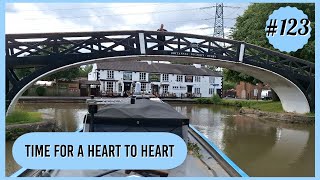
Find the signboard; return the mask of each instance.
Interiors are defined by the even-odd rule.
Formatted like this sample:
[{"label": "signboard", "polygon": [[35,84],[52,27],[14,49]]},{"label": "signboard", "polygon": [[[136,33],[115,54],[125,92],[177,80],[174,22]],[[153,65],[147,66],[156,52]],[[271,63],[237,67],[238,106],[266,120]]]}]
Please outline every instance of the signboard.
[{"label": "signboard", "polygon": [[149,76],[149,81],[152,82],[160,82],[160,74],[154,74],[150,73]]},{"label": "signboard", "polygon": [[79,84],[68,84],[69,87],[67,88],[72,89],[78,89],[79,88]]},{"label": "signboard", "polygon": [[217,56],[212,54],[201,53],[189,52],[170,52],[171,55],[182,56],[191,56],[200,57],[213,58],[217,58]]},{"label": "signboard", "polygon": [[193,76],[189,75],[186,75],[185,78],[185,82],[193,82]]},{"label": "signboard", "polygon": [[219,86],[219,84],[211,84],[209,85],[215,86]]},{"label": "signboard", "polygon": [[132,72],[124,72],[123,75],[123,80],[132,80]]}]

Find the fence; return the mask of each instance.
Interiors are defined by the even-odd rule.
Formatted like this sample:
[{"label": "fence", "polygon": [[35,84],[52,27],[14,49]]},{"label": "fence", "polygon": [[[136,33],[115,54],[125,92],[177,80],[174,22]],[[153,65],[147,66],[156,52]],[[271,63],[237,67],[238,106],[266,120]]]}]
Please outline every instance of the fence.
[{"label": "fence", "polygon": [[[61,86],[57,85],[59,86],[41,86],[41,87],[45,88],[45,92],[43,96],[80,96],[80,89],[73,88],[69,88],[65,86]],[[36,90],[39,86],[33,86],[27,90],[23,95],[26,96],[38,96],[38,92],[37,94]]]}]

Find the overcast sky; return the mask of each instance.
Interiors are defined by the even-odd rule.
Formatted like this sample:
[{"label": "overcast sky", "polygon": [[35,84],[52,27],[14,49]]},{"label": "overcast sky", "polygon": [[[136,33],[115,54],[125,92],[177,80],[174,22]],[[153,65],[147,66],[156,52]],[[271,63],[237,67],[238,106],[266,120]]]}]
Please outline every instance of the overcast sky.
[{"label": "overcast sky", "polygon": [[[213,31],[215,11],[215,3],[144,3],[146,4],[138,3],[81,3],[83,4],[69,3],[58,4],[50,3],[7,3],[6,10],[6,17],[5,28],[6,34],[15,33],[57,32],[101,31],[118,30],[157,30],[162,22],[168,31],[206,35],[213,35]],[[235,18],[242,14],[249,4],[247,3],[224,3],[224,23],[226,34],[234,26]]]}]

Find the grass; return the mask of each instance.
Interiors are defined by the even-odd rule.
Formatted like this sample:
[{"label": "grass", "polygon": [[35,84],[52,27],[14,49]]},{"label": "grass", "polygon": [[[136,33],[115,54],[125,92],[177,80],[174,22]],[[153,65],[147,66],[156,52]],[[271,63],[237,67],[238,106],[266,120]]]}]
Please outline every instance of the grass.
[{"label": "grass", "polygon": [[271,101],[244,100],[224,99],[218,99],[218,98],[214,96],[211,98],[200,98],[196,99],[196,102],[200,104],[209,104],[224,105],[229,106],[244,107],[252,109],[255,109],[263,111],[272,112],[284,112],[280,101],[275,101],[277,102]]},{"label": "grass", "polygon": [[29,112],[18,110],[16,110],[9,114],[6,118],[6,124],[20,124],[29,123],[40,122],[42,120],[40,112]]},{"label": "grass", "polygon": [[284,112],[282,107],[281,102],[265,101],[267,102],[260,102],[253,105],[252,106],[251,108],[256,109],[263,111],[272,112]]},{"label": "grass", "polygon": [[306,115],[311,117],[315,117],[315,113],[313,112],[309,112],[311,113],[307,113]]}]

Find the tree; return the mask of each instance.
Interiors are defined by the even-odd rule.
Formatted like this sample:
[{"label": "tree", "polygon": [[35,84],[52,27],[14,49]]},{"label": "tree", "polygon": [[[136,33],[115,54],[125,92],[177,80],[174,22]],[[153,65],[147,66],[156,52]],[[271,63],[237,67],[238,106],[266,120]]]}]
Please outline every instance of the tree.
[{"label": "tree", "polygon": [[57,80],[63,80],[70,81],[80,76],[80,71],[78,67],[74,68],[73,68],[57,72],[53,74],[48,76],[48,77],[43,78],[43,80],[47,80],[51,81],[56,79]]},{"label": "tree", "polygon": [[[315,3],[255,3],[250,5],[243,15],[238,17],[236,21],[235,28],[232,29],[231,36],[232,39],[242,41],[259,46],[267,48],[272,50],[279,51],[279,50],[273,48],[273,47],[268,41],[265,34],[265,24],[268,19],[269,15],[273,14],[273,11],[286,6],[296,7],[304,12],[308,17],[311,22],[311,29],[312,27],[311,36],[307,44],[301,49],[295,52],[287,53],[292,56],[313,62],[315,61]],[[231,70],[224,70],[224,76],[226,81],[238,82],[242,81],[252,83],[250,84],[255,84],[261,81],[249,75]],[[279,99],[274,91],[272,91],[274,101]]]},{"label": "tree", "polygon": [[[235,28],[232,29],[231,36],[232,39],[242,41],[259,46],[267,48],[272,50],[279,51],[279,50],[273,48],[273,47],[268,41],[265,34],[265,24],[268,19],[269,15],[273,13],[273,11],[286,6],[296,7],[304,12],[308,17],[311,22],[311,26],[312,30],[311,32],[311,36],[307,44],[301,49],[295,52],[288,53],[289,55],[313,62],[315,61],[315,3],[255,3],[250,5],[243,15],[238,17],[236,21]],[[243,81],[255,84],[260,81],[248,75],[231,70],[227,70],[223,72],[226,80],[236,82]]]},{"label": "tree", "polygon": [[224,80],[223,83],[223,90],[226,90],[235,89],[236,85],[236,83],[227,81]]},{"label": "tree", "polygon": [[83,67],[81,67],[79,68],[80,74],[79,73],[80,77],[87,77],[90,72],[92,71],[93,67],[93,65],[86,65]]},{"label": "tree", "polygon": [[[43,79],[43,80],[47,80],[51,81],[54,80],[58,80],[62,79],[65,80],[70,81],[80,76],[80,70],[77,66],[76,68],[73,68],[57,72],[44,78]],[[53,47],[49,47],[45,45],[41,47],[49,52],[53,51]],[[63,44],[64,48],[60,47],[58,49],[59,52],[64,50],[72,46],[73,45],[64,45]],[[46,55],[46,53],[42,53],[41,51],[40,55]]]},{"label": "tree", "polygon": [[34,70],[35,72],[35,68],[22,68],[18,69],[15,69],[14,71],[18,78],[21,79],[27,76],[33,72]]}]

